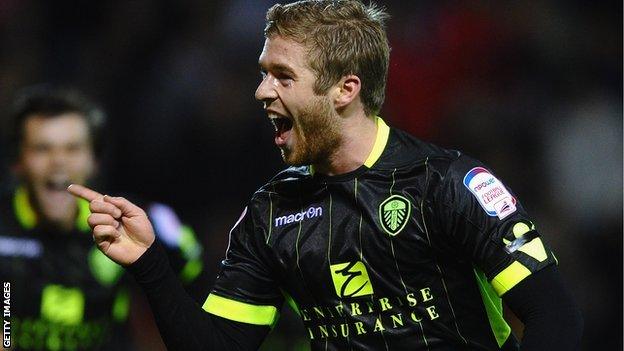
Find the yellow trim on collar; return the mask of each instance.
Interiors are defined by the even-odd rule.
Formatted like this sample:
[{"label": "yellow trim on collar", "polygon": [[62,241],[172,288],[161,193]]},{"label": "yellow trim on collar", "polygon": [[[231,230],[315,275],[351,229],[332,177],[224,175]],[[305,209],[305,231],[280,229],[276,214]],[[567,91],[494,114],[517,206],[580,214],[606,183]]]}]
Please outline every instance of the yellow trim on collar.
[{"label": "yellow trim on collar", "polygon": [[14,208],[15,214],[19,223],[26,229],[31,229],[35,227],[37,223],[37,215],[31,206],[30,203],[27,190],[23,187],[18,187],[15,193],[13,201]]},{"label": "yellow trim on collar", "polygon": [[364,163],[367,168],[371,168],[379,158],[384,150],[388,140],[389,136],[390,129],[384,121],[383,119],[377,116],[376,119],[377,129],[377,133],[375,142],[372,150],[368,157]]},{"label": "yellow trim on collar", "polygon": [[88,224],[88,218],[91,213],[89,207],[89,201],[82,199],[77,199],[78,212],[75,224],[77,228],[81,231],[85,232],[86,231],[90,231],[90,228]]},{"label": "yellow trim on collar", "polygon": [[[367,168],[371,168],[379,158],[383,152],[387,143],[389,137],[390,129],[382,118],[376,115],[375,119],[377,130],[376,138],[371,152],[365,161],[364,164]],[[312,176],[315,172],[314,166],[310,164],[309,169]]]},{"label": "yellow trim on collar", "polygon": [[[21,226],[29,230],[34,228],[38,222],[38,217],[30,202],[27,189],[21,185],[16,191],[13,200],[14,209],[16,217]],[[90,214],[89,206],[89,202],[82,199],[77,200],[78,212],[75,224],[76,228],[81,231],[87,231],[90,229],[88,224],[87,219]]]}]

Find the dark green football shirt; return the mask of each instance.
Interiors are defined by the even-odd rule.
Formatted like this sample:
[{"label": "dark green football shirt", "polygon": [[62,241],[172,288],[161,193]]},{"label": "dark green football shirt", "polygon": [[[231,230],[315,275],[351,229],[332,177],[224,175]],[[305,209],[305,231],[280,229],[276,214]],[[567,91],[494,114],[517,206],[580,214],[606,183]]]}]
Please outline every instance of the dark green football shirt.
[{"label": "dark green football shirt", "polygon": [[482,164],[455,151],[449,151],[421,141],[399,130],[390,128],[378,117],[378,132],[373,151],[363,166],[352,172],[332,177],[315,174],[310,167],[288,168],[255,193],[231,232],[229,245],[221,272],[203,307],[207,312],[236,321],[271,326],[276,320],[285,299],[300,315],[314,350],[516,350],[518,346],[502,316],[501,296],[529,275],[556,262],[553,254],[544,245],[527,215],[513,194]]}]

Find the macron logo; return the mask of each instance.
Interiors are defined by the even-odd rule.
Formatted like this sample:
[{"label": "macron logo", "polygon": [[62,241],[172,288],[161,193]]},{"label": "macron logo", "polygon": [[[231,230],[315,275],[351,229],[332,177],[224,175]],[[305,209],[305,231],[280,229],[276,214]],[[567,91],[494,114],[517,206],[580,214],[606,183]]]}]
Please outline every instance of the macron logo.
[{"label": "macron logo", "polygon": [[305,219],[315,218],[317,217],[321,217],[323,212],[321,207],[311,207],[306,210],[296,213],[275,218],[275,227],[277,227],[295,222],[300,222]]}]

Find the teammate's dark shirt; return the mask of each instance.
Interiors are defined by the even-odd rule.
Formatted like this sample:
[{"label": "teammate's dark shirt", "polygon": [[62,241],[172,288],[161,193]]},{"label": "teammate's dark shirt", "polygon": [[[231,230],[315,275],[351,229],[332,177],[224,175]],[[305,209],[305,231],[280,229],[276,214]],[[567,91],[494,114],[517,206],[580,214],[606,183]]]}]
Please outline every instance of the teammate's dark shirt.
[{"label": "teammate's dark shirt", "polygon": [[378,135],[372,152],[364,165],[352,172],[334,177],[315,174],[310,167],[288,168],[256,193],[232,230],[225,260],[212,292],[202,307],[209,313],[234,321],[258,325],[273,325],[285,300],[299,313],[315,350],[517,350],[518,346],[502,316],[501,296],[530,275],[556,262],[552,252],[544,245],[525,211],[512,193],[482,164],[458,152],[445,150],[423,142],[399,130],[389,128],[378,118]]},{"label": "teammate's dark shirt", "polygon": [[[24,188],[18,188],[15,192],[0,196],[0,280],[10,284],[10,298],[9,302],[10,314],[2,319],[10,323],[11,344],[14,350],[120,350],[131,349],[124,325],[129,311],[130,295],[127,285],[122,282],[123,269],[106,257],[95,247],[87,221],[90,212],[86,201],[78,200],[78,215],[73,229],[67,232],[50,228],[39,220],[30,203],[27,192]],[[160,239],[167,247],[170,260],[183,279],[189,281],[195,278],[203,268],[200,258],[201,247],[197,245],[192,231],[180,224],[171,209],[161,204],[153,203],[146,207]]]}]

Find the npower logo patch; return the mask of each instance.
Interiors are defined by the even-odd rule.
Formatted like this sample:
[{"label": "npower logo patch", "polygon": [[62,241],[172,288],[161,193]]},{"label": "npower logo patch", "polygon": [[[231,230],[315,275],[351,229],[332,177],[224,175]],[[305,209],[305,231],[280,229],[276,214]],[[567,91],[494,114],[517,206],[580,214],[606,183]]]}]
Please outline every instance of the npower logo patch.
[{"label": "npower logo patch", "polygon": [[502,183],[487,170],[482,167],[476,167],[467,172],[463,180],[463,183],[477,199],[481,206],[489,216],[497,216],[502,220],[516,211],[516,200],[508,191]]}]

